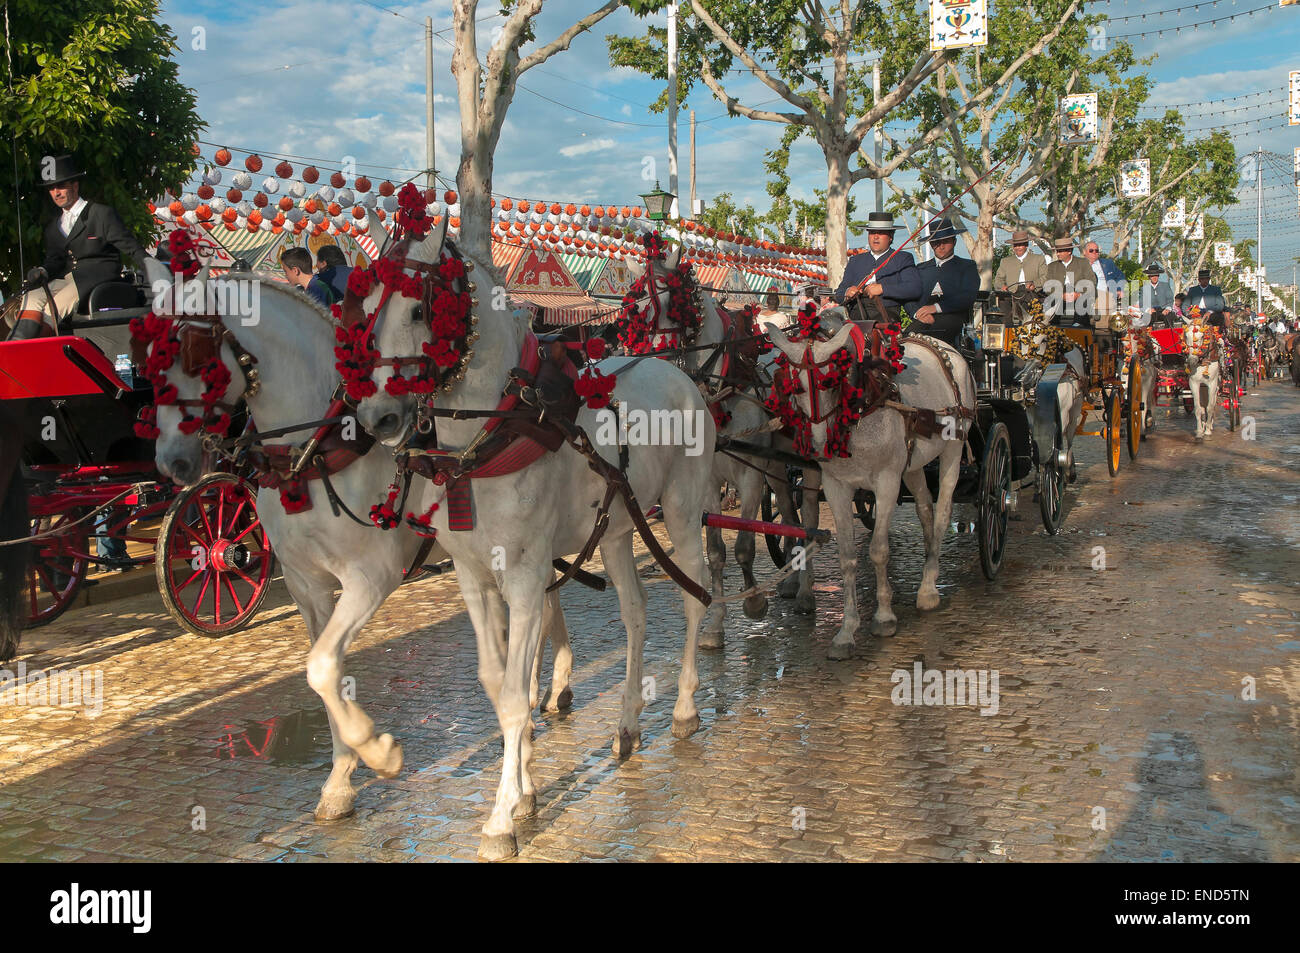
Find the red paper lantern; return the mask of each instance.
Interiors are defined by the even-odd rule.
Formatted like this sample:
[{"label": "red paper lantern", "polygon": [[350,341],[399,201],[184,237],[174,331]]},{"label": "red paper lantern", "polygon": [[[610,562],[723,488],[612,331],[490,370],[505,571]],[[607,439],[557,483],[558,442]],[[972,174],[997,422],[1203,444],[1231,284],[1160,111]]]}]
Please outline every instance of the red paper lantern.
[{"label": "red paper lantern", "polygon": [[286,211],[290,210],[294,204],[293,199],[287,196],[279,198],[278,206],[281,210]]},{"label": "red paper lantern", "polygon": [[345,185],[346,180],[342,173],[337,171],[332,173],[329,180],[331,185],[335,188],[341,188]]},{"label": "red paper lantern", "polygon": [[202,204],[197,207],[196,212],[196,217],[201,221],[206,221],[210,219],[212,215],[212,209],[206,204]]},{"label": "red paper lantern", "polygon": [[248,156],[245,161],[245,165],[249,172],[256,173],[261,171],[263,164],[261,158],[255,154]]},{"label": "red paper lantern", "polygon": [[230,162],[232,157],[229,149],[222,147],[215,152],[214,161],[221,166],[225,166]]},{"label": "red paper lantern", "polygon": [[309,166],[302,171],[302,180],[308,184],[312,184],[318,181],[319,177],[319,171],[313,166]]},{"label": "red paper lantern", "polygon": [[385,197],[393,195],[396,188],[391,181],[385,180],[379,187],[378,191],[380,195]]},{"label": "red paper lantern", "polygon": [[209,199],[214,195],[214,191],[213,187],[205,183],[197,188],[197,194],[200,198],[205,200]]},{"label": "red paper lantern", "polygon": [[341,215],[341,206],[336,202],[331,202],[328,207],[328,213],[331,217]]},{"label": "red paper lantern", "polygon": [[226,194],[227,200],[233,203],[237,203],[242,200],[242,193],[239,189],[231,188]]},{"label": "red paper lantern", "polygon": [[354,179],[354,186],[357,192],[362,193],[370,192],[371,184],[370,180],[364,176]]},{"label": "red paper lantern", "polygon": [[359,220],[365,218],[366,211],[364,207],[360,205],[355,205],[352,209],[352,217]]},{"label": "red paper lantern", "polygon": [[453,190],[447,190],[444,194],[444,201],[449,205],[457,203],[457,193]]},{"label": "red paper lantern", "polygon": [[266,194],[262,192],[256,193],[253,201],[255,206],[262,208],[268,204],[268,198]]},{"label": "red paper lantern", "polygon": [[505,198],[501,200],[501,207],[503,211],[511,211],[514,206],[513,200],[509,198]]}]

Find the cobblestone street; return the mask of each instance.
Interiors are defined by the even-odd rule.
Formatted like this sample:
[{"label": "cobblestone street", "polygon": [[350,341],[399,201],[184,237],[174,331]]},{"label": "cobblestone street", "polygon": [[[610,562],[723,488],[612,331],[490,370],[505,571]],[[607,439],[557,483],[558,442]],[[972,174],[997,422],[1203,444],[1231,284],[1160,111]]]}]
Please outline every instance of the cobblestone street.
[{"label": "cobblestone street", "polygon": [[[624,637],[615,596],[569,584],[562,592],[575,650],[572,711],[534,717],[538,815],[518,823],[520,859],[726,860],[1225,861],[1300,859],[1300,393],[1287,381],[1251,389],[1242,406],[1257,440],[1227,432],[1221,410],[1215,436],[1196,447],[1188,417],[1156,415],[1159,428],[1112,481],[1097,438],[1078,437],[1079,481],[1067,491],[1066,527],[1057,538],[1044,535],[1030,491],[1022,491],[1006,564],[997,583],[982,579],[973,535],[949,536],[941,574],[942,608],[922,616],[914,607],[923,554],[915,513],[902,507],[892,533],[898,636],[883,641],[860,631],[852,660],[829,662],[825,651],[842,618],[834,550],[816,557],[819,605],[815,618],[774,597],[767,619],[753,622],[731,607],[725,652],[700,652],[701,732],[681,742],[669,733],[682,637],[681,597],[638,548],[651,597],[646,669],[659,691],[642,716],[642,748],[621,764],[609,752],[623,678]],[[346,668],[369,715],[405,747],[405,769],[394,781],[360,767],[356,816],[324,826],[311,817],[331,759],[324,709],[304,677],[306,634],[280,583],[250,629],[214,641],[182,633],[152,593],[71,612],[47,628],[29,631],[13,668],[103,671],[103,709],[0,705],[0,860],[473,860],[499,777],[501,740],[490,704],[478,685],[472,630],[451,575],[411,583],[395,593],[349,652]],[[891,672],[928,668],[997,671],[998,711],[984,716],[977,706],[895,705]],[[875,585],[858,525],[860,607],[869,620]],[[741,579],[729,551],[728,590]],[[773,570],[759,543],[759,578]]]}]

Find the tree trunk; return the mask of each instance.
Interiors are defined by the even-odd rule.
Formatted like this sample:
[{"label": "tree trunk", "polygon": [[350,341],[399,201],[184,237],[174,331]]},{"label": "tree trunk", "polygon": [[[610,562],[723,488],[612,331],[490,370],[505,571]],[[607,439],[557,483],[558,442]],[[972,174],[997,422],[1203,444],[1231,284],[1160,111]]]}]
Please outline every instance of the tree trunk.
[{"label": "tree trunk", "polygon": [[825,154],[828,170],[828,186],[826,203],[826,257],[828,281],[832,291],[838,286],[843,276],[847,262],[847,215],[849,191],[851,185],[849,167],[849,153],[827,149]]},{"label": "tree trunk", "polygon": [[979,212],[977,221],[975,242],[971,250],[972,258],[979,269],[982,289],[991,289],[993,278],[993,262],[995,249],[993,243],[994,213],[992,204],[986,197],[979,204]]},{"label": "tree trunk", "polygon": [[457,187],[460,206],[460,219],[461,223],[459,243],[462,250],[472,256],[485,267],[491,263],[491,226],[493,219],[491,204],[491,192],[493,159],[491,151],[481,139],[472,152],[468,143],[463,144],[462,158],[457,175]]}]

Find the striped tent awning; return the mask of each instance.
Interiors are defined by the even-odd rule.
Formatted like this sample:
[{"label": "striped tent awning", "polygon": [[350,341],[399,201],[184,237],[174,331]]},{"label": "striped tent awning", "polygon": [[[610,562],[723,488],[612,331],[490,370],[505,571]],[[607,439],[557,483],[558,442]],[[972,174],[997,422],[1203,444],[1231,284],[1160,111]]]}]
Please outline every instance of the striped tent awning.
[{"label": "striped tent awning", "polygon": [[493,263],[503,281],[507,283],[516,265],[528,250],[527,246],[504,243],[493,240],[491,244]]},{"label": "striped tent awning", "polygon": [[726,265],[704,264],[695,261],[692,271],[697,282],[700,286],[709,289],[727,289],[726,281],[730,266]]},{"label": "striped tent awning", "polygon": [[563,253],[558,256],[566,269],[584,291],[590,292],[598,280],[608,261],[603,257]]},{"label": "striped tent awning", "polygon": [[610,323],[617,313],[608,303],[598,302],[583,295],[510,292],[509,298],[532,306],[537,313],[536,322],[554,326],[573,325],[584,323],[601,324]]},{"label": "striped tent awning", "polygon": [[741,271],[741,277],[749,288],[755,292],[766,293],[771,286],[775,285],[779,293],[790,292],[790,287],[788,281],[753,272]]}]

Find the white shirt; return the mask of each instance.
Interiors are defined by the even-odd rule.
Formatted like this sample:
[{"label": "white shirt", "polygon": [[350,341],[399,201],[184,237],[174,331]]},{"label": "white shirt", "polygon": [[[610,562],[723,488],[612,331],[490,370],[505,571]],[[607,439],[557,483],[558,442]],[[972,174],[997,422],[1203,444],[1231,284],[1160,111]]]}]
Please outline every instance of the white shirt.
[{"label": "white shirt", "polygon": [[1026,279],[1023,265],[1028,256],[1029,252],[1027,249],[1025,254],[1015,256],[1021,265],[1018,282],[1022,284],[1026,283]]},{"label": "white shirt", "polygon": [[60,229],[65,236],[69,234],[81,213],[87,205],[87,201],[80,196],[75,204],[61,213],[60,224]]},{"label": "white shirt", "polygon": [[1092,262],[1092,268],[1097,279],[1098,287],[1102,287],[1105,281],[1104,271],[1100,263],[1100,257],[1098,259]]},{"label": "white shirt", "polygon": [[[943,292],[939,282],[936,282],[931,293],[932,297],[943,297]],[[936,264],[936,269],[940,268],[953,257],[951,255],[947,258],[940,258],[936,256],[934,260]]]}]

